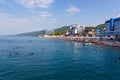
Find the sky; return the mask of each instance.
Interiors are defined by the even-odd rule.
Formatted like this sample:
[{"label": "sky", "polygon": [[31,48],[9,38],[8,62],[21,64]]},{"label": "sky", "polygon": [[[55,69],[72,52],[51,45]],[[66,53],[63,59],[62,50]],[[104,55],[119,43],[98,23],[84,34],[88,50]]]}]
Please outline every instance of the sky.
[{"label": "sky", "polygon": [[86,26],[95,26],[103,23],[107,20],[111,18],[113,18],[120,17],[120,0],[0,0],[0,35],[6,35],[17,34],[27,32],[44,30],[45,29],[50,29],[48,30],[59,28],[63,26],[68,26],[72,24],[78,24]]}]

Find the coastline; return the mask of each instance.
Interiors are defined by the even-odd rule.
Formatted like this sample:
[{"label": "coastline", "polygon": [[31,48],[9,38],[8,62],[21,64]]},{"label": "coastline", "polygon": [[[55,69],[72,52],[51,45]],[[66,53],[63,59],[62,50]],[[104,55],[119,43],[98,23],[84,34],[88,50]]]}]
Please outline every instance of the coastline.
[{"label": "coastline", "polygon": [[41,38],[49,38],[61,40],[68,41],[78,42],[85,43],[91,43],[105,46],[116,47],[120,47],[120,42],[116,41],[104,40],[102,40],[98,37],[81,37],[83,36],[80,37],[76,36],[72,37],[58,36],[38,36]]}]

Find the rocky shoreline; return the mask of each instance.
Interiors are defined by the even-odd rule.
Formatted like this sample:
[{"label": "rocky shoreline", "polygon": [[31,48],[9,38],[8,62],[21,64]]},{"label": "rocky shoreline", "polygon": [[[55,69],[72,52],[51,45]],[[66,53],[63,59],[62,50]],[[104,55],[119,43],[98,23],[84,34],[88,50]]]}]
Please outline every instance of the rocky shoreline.
[{"label": "rocky shoreline", "polygon": [[116,41],[104,40],[102,40],[98,37],[72,37],[58,36],[45,36],[41,38],[51,38],[60,40],[71,41],[85,43],[92,43],[106,46],[116,47],[120,47],[120,42]]}]

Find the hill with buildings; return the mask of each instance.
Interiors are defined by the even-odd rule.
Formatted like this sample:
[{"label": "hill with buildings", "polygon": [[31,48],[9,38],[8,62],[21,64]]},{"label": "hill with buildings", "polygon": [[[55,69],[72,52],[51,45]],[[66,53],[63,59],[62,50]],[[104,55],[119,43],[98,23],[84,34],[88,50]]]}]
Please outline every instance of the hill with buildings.
[{"label": "hill with buildings", "polygon": [[19,34],[16,36],[37,36],[42,35],[40,36],[45,35],[49,35],[53,34],[56,35],[60,35],[65,32],[69,30],[69,27],[67,26],[66,26],[52,30],[44,30],[31,32]]},{"label": "hill with buildings", "polygon": [[[60,35],[66,32],[66,31],[70,31],[70,27],[69,26],[66,26],[52,30],[44,30],[31,32],[19,34],[16,36],[37,36],[42,35],[40,36],[45,35]],[[89,30],[96,29],[103,30],[105,28],[105,24],[101,24],[95,27],[87,27],[84,29]]]},{"label": "hill with buildings", "polygon": [[69,26],[65,26],[60,28],[54,29],[54,35],[60,35],[64,33],[65,32],[70,30]]},{"label": "hill with buildings", "polygon": [[86,27],[87,30],[92,29],[98,30],[96,29],[100,30],[104,30],[105,28],[105,24],[100,24],[94,27],[92,26]]},{"label": "hill with buildings", "polygon": [[97,25],[95,28],[95,29],[104,30],[105,28],[105,24],[99,24],[101,25]]}]

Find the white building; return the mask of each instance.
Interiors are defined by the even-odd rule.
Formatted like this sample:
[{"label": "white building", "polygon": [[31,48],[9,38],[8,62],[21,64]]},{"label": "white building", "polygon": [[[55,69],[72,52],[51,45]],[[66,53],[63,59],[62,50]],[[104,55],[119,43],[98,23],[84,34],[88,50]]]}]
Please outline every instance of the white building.
[{"label": "white building", "polygon": [[45,30],[45,35],[49,35],[54,33],[54,30]]},{"label": "white building", "polygon": [[77,24],[72,24],[74,25],[70,25],[70,34],[73,35],[78,35],[76,34],[80,35],[85,29],[85,27],[83,26],[81,26]]}]

